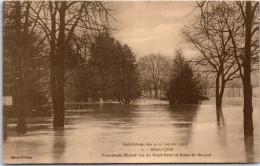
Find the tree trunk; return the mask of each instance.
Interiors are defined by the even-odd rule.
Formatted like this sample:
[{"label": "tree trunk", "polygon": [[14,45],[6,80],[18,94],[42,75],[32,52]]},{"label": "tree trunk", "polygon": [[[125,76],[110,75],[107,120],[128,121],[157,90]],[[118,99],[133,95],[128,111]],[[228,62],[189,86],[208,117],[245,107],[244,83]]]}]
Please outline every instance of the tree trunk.
[{"label": "tree trunk", "polygon": [[157,99],[158,95],[158,90],[157,86],[154,87],[155,96]]},{"label": "tree trunk", "polygon": [[217,73],[216,80],[215,94],[216,102],[216,110],[220,110],[222,107],[222,98],[219,91],[220,87],[219,83],[220,77],[219,73],[218,75]]},{"label": "tree trunk", "polygon": [[27,132],[26,119],[25,107],[24,96],[24,85],[23,80],[20,76],[18,81],[17,79],[17,83],[16,88],[18,88],[17,93],[18,91],[17,96],[18,99],[17,104],[15,107],[16,110],[20,109],[19,110],[17,115],[18,117],[17,128],[17,132],[18,134],[25,133]]},{"label": "tree trunk", "polygon": [[66,6],[66,2],[60,2],[61,6],[59,11],[60,15],[60,21],[58,38],[57,43],[57,49],[55,53],[55,33],[56,29],[55,27],[56,21],[54,17],[52,20],[52,31],[54,36],[51,37],[53,37],[51,43],[52,47],[51,52],[51,72],[50,76],[51,90],[51,95],[53,106],[54,116],[53,127],[64,127],[65,110],[64,101],[65,103],[64,94],[64,57],[66,52],[65,35],[65,18]]},{"label": "tree trunk", "polygon": [[253,112],[252,101],[252,95],[251,76],[251,33],[252,27],[253,15],[251,12],[251,3],[253,2],[247,1],[246,4],[246,17],[245,22],[246,28],[245,43],[245,47],[244,66],[244,75],[243,82],[244,102],[244,106],[243,110],[244,118],[244,135],[253,135],[253,121],[252,116]]},{"label": "tree trunk", "polygon": [[222,108],[220,108],[216,111],[217,119],[218,126],[219,128],[222,124],[224,127],[225,123],[224,116],[223,115]]},{"label": "tree trunk", "polygon": [[[222,109],[222,102],[225,86],[225,82],[226,84],[223,71],[223,66],[220,66],[219,72],[217,73],[216,80],[216,90],[215,88],[216,96],[216,109],[217,111]],[[220,85],[220,81],[221,83],[221,88]]]},{"label": "tree trunk", "polygon": [[15,74],[15,84],[14,86],[15,90],[14,97],[15,103],[14,107],[16,110],[18,119],[17,126],[17,133],[26,133],[27,131],[26,123],[25,96],[25,91],[23,67],[22,47],[22,29],[21,22],[22,18],[21,13],[21,3],[20,1],[16,1],[15,4],[15,11],[16,19],[15,17],[16,35],[17,38],[16,43],[16,51],[17,49],[16,55]]}]

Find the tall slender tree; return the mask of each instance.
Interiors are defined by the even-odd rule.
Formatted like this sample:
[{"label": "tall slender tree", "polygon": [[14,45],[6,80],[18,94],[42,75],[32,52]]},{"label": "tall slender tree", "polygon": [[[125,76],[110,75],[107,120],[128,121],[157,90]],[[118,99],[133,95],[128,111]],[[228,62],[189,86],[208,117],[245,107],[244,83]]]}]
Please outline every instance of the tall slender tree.
[{"label": "tall slender tree", "polygon": [[6,66],[11,64],[8,71],[4,77],[4,83],[5,85],[14,83],[13,84],[10,89],[13,89],[11,94],[13,97],[13,107],[17,115],[18,120],[17,125],[17,133],[26,133],[27,129],[26,128],[26,117],[25,86],[25,59],[28,49],[28,45],[26,44],[26,40],[28,28],[28,15],[30,2],[24,3],[17,1],[14,2],[5,2],[4,5],[4,21],[3,19],[4,25],[3,33],[4,43],[5,47],[3,53],[4,51],[3,59],[8,63],[4,65],[4,71],[6,71]]},{"label": "tall slender tree", "polygon": [[22,34],[22,26],[21,22],[22,18],[21,13],[21,2],[16,0],[15,5],[15,18],[16,16],[15,22],[16,46],[16,50],[15,79],[15,101],[15,110],[19,109],[18,114],[17,134],[18,133],[25,133],[27,132],[25,116],[26,112],[25,107],[25,94],[24,77],[23,54],[24,53],[23,46],[22,41],[23,43]]},{"label": "tall slender tree", "polygon": [[234,49],[235,54],[234,55],[237,60],[237,64],[241,66],[240,73],[243,85],[244,101],[243,113],[244,117],[244,135],[253,135],[253,117],[252,94],[252,88],[251,79],[252,65],[256,62],[258,62],[259,42],[259,2],[248,1],[244,2],[235,2],[240,10],[240,14],[238,16],[243,19],[241,22],[244,28],[242,32],[244,39],[242,47],[243,48],[242,57],[239,53],[239,45],[237,42],[231,27],[230,26],[228,30],[232,37],[232,41]]},{"label": "tall slender tree", "polygon": [[[17,1],[12,1],[8,2],[4,2],[3,7],[3,46],[4,44],[3,53],[3,68],[4,72],[3,81],[4,91],[4,95],[9,95],[13,96],[13,108],[11,112],[17,116],[18,120],[17,129],[17,133],[26,133],[26,117],[28,106],[32,105],[34,99],[28,97],[29,94],[28,87],[32,88],[39,79],[40,78],[36,72],[41,70],[42,64],[37,61],[43,62],[40,53],[41,45],[38,45],[38,41],[37,36],[34,32],[33,24],[29,18],[29,15],[31,2],[27,1],[23,2]],[[32,66],[37,64],[33,70]],[[39,93],[34,97],[38,97]]]}]

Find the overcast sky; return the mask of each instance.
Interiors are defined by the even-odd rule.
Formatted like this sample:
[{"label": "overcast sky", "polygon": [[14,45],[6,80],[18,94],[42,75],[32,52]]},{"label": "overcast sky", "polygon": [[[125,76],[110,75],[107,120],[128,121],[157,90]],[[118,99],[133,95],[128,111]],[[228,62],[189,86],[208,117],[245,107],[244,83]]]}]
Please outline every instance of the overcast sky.
[{"label": "overcast sky", "polygon": [[167,2],[150,1],[136,2],[123,1],[119,2],[110,2],[117,11],[115,16],[116,20],[116,27],[117,29],[114,33],[114,37],[121,42],[129,45],[138,56],[142,56],[147,55],[153,53],[160,53],[168,56],[172,56],[177,48],[182,47],[185,57],[195,53],[190,48],[185,45],[180,32],[184,25],[188,24],[192,21],[194,13],[195,15],[199,11],[195,11],[191,14],[195,6],[195,2],[173,2],[175,1]]}]

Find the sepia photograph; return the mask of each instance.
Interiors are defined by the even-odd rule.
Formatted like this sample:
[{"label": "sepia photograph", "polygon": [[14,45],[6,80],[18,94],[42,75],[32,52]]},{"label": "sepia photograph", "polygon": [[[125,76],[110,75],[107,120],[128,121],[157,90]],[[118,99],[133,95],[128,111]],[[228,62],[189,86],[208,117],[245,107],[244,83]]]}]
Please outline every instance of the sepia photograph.
[{"label": "sepia photograph", "polygon": [[3,164],[89,164],[176,163],[259,163],[259,1],[105,1],[45,0],[37,1],[7,0],[2,2],[2,158]]}]

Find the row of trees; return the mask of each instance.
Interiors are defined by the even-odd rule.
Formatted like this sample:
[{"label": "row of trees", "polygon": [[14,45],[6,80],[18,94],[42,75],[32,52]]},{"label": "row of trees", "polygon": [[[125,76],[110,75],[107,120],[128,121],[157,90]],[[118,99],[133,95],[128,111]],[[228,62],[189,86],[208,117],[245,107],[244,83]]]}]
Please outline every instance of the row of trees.
[{"label": "row of trees", "polygon": [[253,1],[247,1],[245,2],[198,2],[197,7],[200,11],[200,13],[193,25],[187,26],[183,32],[186,41],[190,43],[203,55],[195,60],[197,64],[204,66],[205,72],[214,73],[215,75],[215,88],[216,104],[217,110],[221,108],[223,95],[224,94],[225,86],[227,82],[236,78],[241,78],[243,84],[244,100],[244,135],[253,135],[253,124],[252,115],[253,111],[252,102],[252,96],[251,73],[254,69],[258,67],[258,60],[259,44],[258,40],[259,34],[258,29],[259,31],[259,2]]}]

